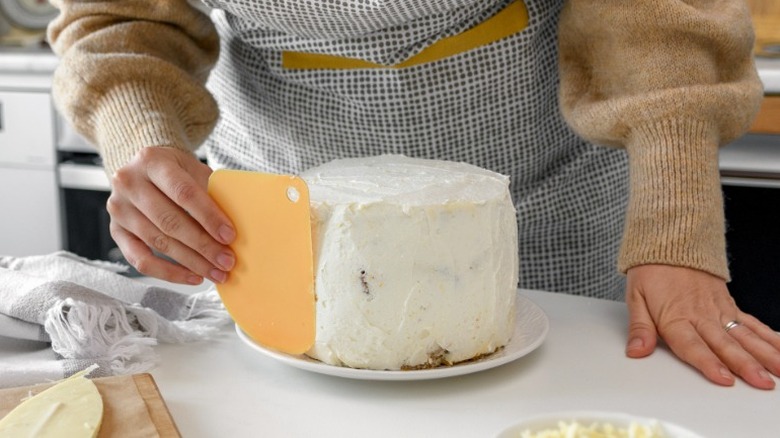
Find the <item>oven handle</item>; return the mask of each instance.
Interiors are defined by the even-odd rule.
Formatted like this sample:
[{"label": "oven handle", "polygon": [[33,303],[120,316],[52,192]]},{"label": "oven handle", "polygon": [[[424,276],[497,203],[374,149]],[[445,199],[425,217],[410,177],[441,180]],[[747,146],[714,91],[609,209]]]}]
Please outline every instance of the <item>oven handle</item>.
[{"label": "oven handle", "polygon": [[110,192],[110,183],[103,167],[94,165],[73,163],[71,162],[58,163],[58,174],[60,187],[64,189],[75,189],[101,191]]},{"label": "oven handle", "polygon": [[780,179],[774,178],[768,178],[745,176],[734,176],[729,175],[720,177],[722,185],[764,188],[774,188],[776,189],[780,188]]}]

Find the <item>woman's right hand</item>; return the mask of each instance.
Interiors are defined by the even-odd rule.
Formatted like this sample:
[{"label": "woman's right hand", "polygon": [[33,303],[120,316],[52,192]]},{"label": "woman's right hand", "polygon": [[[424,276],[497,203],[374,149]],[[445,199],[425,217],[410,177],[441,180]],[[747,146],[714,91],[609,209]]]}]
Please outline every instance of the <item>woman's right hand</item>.
[{"label": "woman's right hand", "polygon": [[[134,159],[115,173],[112,179],[112,192],[106,205],[111,218],[110,229],[111,235],[130,264],[142,274],[177,283],[200,284],[205,277],[217,283],[223,283],[235,263],[235,256],[228,246],[235,237],[235,230],[231,222],[207,193],[208,178],[213,171],[189,152],[169,147],[148,147],[141,150]],[[157,255],[155,251],[178,262],[174,263]]]}]

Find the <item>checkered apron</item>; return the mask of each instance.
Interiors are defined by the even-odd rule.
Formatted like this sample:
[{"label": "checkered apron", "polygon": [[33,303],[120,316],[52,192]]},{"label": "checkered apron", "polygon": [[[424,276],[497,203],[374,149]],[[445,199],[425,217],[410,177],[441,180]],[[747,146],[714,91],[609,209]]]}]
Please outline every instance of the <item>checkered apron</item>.
[{"label": "checkered apron", "polygon": [[[445,39],[462,34],[506,10],[515,0],[212,0],[205,0],[214,10],[212,15],[222,39],[221,57],[207,84],[219,102],[222,117],[205,147],[212,166],[293,174],[337,158],[393,153],[409,156],[468,162],[509,176],[519,224],[520,287],[615,299],[623,298],[624,277],[616,271],[616,258],[622,232],[628,180],[626,152],[590,144],[577,137],[562,120],[558,105],[556,27],[561,0],[526,0],[527,26],[504,38],[432,61],[400,68],[401,63]],[[286,54],[312,54],[371,63],[373,68],[291,68],[283,63]]]}]

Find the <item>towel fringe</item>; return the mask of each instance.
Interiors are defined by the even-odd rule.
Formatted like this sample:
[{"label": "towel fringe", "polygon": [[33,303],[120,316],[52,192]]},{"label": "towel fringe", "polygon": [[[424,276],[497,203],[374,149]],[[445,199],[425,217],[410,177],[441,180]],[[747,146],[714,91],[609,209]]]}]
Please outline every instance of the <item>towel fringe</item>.
[{"label": "towel fringe", "polygon": [[51,337],[52,349],[64,358],[75,359],[107,358],[114,374],[130,374],[148,371],[158,363],[159,359],[153,348],[159,341],[168,343],[189,342],[207,338],[216,333],[220,327],[231,321],[215,290],[188,296],[186,320],[169,321],[150,309],[138,305],[110,304],[91,304],[69,298],[59,301],[47,311],[44,323],[45,330]]},{"label": "towel fringe", "polygon": [[187,321],[195,319],[208,324],[213,324],[221,326],[233,321],[226,310],[216,289],[213,288],[203,292],[193,294],[188,297],[186,305],[187,309],[187,314],[184,320]]}]

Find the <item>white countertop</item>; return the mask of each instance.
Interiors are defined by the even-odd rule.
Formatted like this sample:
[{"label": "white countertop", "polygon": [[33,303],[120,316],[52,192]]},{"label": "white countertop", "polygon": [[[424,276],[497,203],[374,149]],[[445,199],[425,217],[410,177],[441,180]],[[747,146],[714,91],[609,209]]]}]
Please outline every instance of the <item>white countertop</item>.
[{"label": "white countertop", "polygon": [[754,389],[739,381],[731,388],[715,386],[662,348],[650,357],[635,361],[624,356],[627,311],[622,303],[542,292],[521,291],[541,307],[549,317],[550,331],[540,348],[530,354],[498,368],[464,376],[424,381],[363,381],[323,375],[294,368],[260,354],[242,344],[231,327],[215,340],[193,344],[157,346],[163,362],[152,373],[184,438],[228,436],[301,437],[324,436],[359,437],[492,437],[526,416],[557,411],[586,410],[618,411],[670,421],[693,430],[705,437],[749,437],[780,436],[780,389],[765,391]]},{"label": "white countertop", "polygon": [[[628,359],[624,354],[627,314],[624,303],[536,291],[521,291],[522,295],[539,305],[549,319],[549,333],[539,348],[508,364],[471,374],[432,380],[402,381],[355,380],[304,371],[261,354],[241,343],[232,326],[224,328],[215,339],[187,344],[162,344],[155,347],[162,361],[151,373],[183,438],[240,437],[420,437],[492,437],[526,417],[563,411],[596,411],[623,412],[678,424],[707,438],[780,437],[780,388],[764,392],[737,381],[734,387],[719,387],[704,379],[698,372],[682,363],[663,347],[646,359]],[[8,339],[0,337],[0,361],[18,359],[29,351]]]}]

